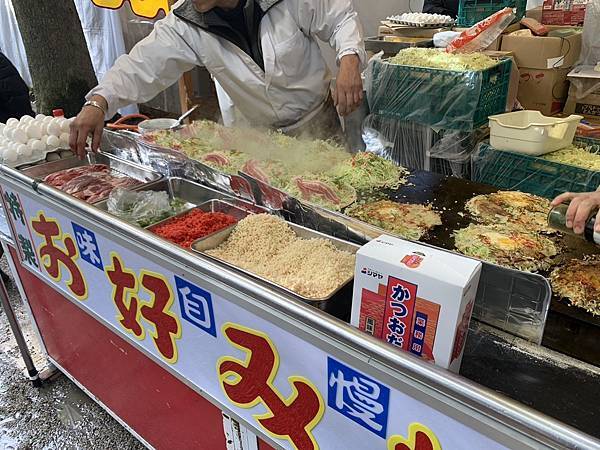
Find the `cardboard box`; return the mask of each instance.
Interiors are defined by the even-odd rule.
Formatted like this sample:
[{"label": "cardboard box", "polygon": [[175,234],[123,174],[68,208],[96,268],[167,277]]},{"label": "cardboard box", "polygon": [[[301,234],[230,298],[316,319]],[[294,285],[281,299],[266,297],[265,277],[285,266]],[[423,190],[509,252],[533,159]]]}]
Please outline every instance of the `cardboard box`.
[{"label": "cardboard box", "polygon": [[564,112],[567,114],[578,114],[582,115],[587,119],[596,122],[600,121],[600,72],[594,71],[593,66],[581,66],[576,68],[567,75],[571,82],[567,101]]},{"label": "cardboard box", "polygon": [[559,25],[582,26],[584,22],[587,4],[590,2],[587,0],[544,0],[542,8],[542,24]]},{"label": "cardboard box", "polygon": [[541,23],[542,23],[542,8],[541,6],[526,11],[526,17],[534,19]]},{"label": "cardboard box", "polygon": [[[501,46],[501,51],[509,51],[513,52],[519,68],[541,69],[562,68],[571,67],[575,65],[579,57],[581,51],[582,33],[576,33],[565,38],[555,37],[525,36],[503,35]],[[548,26],[549,30],[556,30],[562,27]]]},{"label": "cardboard box", "polygon": [[561,112],[568,95],[569,83],[567,78],[570,68],[564,69],[542,70],[538,69],[520,68],[520,72],[519,87],[517,97],[522,106],[526,109],[537,110],[548,116]]},{"label": "cardboard box", "polygon": [[403,350],[432,361],[442,367],[458,372],[464,348],[465,340],[480,278],[481,263],[472,259],[419,244],[387,236],[382,236],[362,247],[357,254],[351,324],[358,328]]}]

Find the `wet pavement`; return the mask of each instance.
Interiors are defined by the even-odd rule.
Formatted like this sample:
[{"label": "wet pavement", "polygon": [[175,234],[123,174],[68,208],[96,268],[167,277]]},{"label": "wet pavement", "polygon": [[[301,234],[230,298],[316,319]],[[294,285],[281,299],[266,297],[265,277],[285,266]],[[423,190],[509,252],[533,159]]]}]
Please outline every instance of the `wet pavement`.
[{"label": "wet pavement", "polygon": [[[8,324],[4,311],[0,308],[0,450],[60,450],[86,450],[90,449],[111,450],[136,450],[145,448],[124,428],[66,377],[59,373],[50,380],[45,381],[42,388],[34,388],[27,378],[24,365]],[[45,360],[36,336],[25,315],[25,309],[14,283],[10,283],[8,287],[10,300],[21,324],[38,370],[45,367]],[[0,267],[8,274],[8,268],[3,258],[0,262]]]}]

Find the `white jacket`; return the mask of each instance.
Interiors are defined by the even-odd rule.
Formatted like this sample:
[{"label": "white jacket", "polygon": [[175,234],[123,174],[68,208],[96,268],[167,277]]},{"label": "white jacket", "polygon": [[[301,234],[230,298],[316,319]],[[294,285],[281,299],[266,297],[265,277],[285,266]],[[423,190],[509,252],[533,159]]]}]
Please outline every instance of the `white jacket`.
[{"label": "white jacket", "polygon": [[119,58],[102,80],[88,95],[100,94],[108,101],[109,109],[107,117],[112,117],[117,110],[126,104],[146,102],[177,81],[182,74],[197,65],[205,66],[232,101],[243,120],[253,125],[280,128],[300,126],[318,113],[328,95],[331,76],[315,38],[328,42],[336,51],[338,60],[346,54],[358,54],[364,67],[366,61],[361,24],[350,0],[282,0],[269,9],[259,25],[265,70],[261,69],[248,54],[227,40],[177,18],[172,12],[156,23],[153,32],[134,47],[130,53]]}]

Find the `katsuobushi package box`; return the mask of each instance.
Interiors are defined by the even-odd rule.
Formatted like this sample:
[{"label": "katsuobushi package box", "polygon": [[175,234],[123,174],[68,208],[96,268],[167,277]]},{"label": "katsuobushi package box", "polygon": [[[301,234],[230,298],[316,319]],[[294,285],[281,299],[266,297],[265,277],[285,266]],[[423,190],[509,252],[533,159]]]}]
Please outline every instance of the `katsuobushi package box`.
[{"label": "katsuobushi package box", "polygon": [[414,354],[452,371],[458,372],[477,291],[481,269],[481,262],[458,255],[389,236],[381,236],[362,247],[357,253],[353,297],[351,323],[360,329],[400,349]]}]

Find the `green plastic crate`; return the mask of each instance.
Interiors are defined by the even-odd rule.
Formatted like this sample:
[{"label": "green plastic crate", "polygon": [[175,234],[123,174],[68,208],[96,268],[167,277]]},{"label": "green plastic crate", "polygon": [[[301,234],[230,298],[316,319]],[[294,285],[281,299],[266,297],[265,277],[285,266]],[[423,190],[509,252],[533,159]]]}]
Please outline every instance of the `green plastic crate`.
[{"label": "green plastic crate", "polygon": [[[594,192],[600,185],[600,172],[593,171],[550,161],[537,157],[497,150],[486,144],[481,144],[478,152],[472,156],[472,181],[493,185],[501,189],[516,190],[533,194],[552,199],[565,192]],[[575,138],[574,144],[580,143],[587,146],[591,152],[600,153],[600,140],[585,138]]]},{"label": "green plastic crate", "polygon": [[370,66],[370,82],[367,88],[367,95],[371,112],[385,117],[411,121],[424,125],[447,130],[471,131],[487,123],[489,116],[505,112],[509,85],[512,60],[509,57],[499,61],[497,65],[482,71],[456,71],[389,64],[381,61],[374,61]]},{"label": "green plastic crate", "polygon": [[520,20],[525,15],[527,0],[460,0],[456,25],[463,27],[470,27],[500,10],[504,8],[511,8],[516,9],[516,20]]}]

